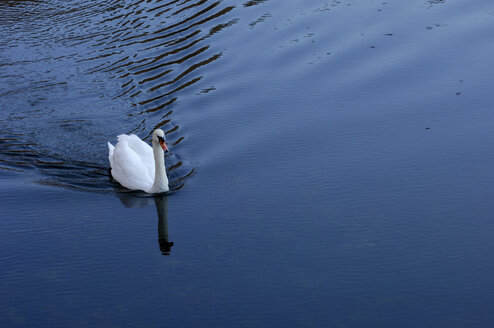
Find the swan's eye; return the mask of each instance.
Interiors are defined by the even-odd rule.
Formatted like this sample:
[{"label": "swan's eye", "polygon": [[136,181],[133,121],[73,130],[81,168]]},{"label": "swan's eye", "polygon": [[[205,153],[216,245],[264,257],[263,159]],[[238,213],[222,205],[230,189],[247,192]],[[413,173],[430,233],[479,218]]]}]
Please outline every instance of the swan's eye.
[{"label": "swan's eye", "polygon": [[162,144],[164,141],[163,137],[159,136],[158,135],[158,139]]}]

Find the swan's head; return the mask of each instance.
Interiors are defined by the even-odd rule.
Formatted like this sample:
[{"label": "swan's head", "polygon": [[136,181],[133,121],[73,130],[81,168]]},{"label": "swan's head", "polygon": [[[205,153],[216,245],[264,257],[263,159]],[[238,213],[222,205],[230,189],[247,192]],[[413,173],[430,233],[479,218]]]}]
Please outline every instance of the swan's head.
[{"label": "swan's head", "polygon": [[165,142],[165,135],[162,129],[156,129],[153,133],[152,142],[160,145],[165,152],[168,152],[168,148]]}]

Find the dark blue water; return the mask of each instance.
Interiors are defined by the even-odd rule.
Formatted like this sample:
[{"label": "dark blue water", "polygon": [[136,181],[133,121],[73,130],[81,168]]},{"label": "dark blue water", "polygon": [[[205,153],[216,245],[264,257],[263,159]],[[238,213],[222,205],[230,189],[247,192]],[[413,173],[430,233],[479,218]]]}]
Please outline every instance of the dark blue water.
[{"label": "dark blue water", "polygon": [[[0,1],[0,327],[490,327],[493,321],[494,177],[494,97],[492,93],[494,6],[490,1],[295,1],[45,1]],[[122,133],[135,133],[147,140],[156,127],[164,128],[171,152],[165,160],[174,193],[156,198],[126,191],[109,178],[106,143]]]}]

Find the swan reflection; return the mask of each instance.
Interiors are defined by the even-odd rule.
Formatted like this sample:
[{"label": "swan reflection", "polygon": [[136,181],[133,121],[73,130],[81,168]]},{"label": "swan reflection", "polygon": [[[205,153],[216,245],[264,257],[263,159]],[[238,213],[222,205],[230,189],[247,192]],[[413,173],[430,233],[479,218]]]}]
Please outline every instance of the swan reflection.
[{"label": "swan reflection", "polygon": [[168,212],[168,198],[166,195],[162,195],[139,197],[139,195],[133,192],[131,193],[126,193],[116,192],[115,194],[120,200],[125,207],[137,207],[142,208],[150,205],[154,202],[158,216],[158,241],[160,250],[162,255],[169,255],[171,251],[171,247],[175,244],[169,241],[168,232],[167,214]]},{"label": "swan reflection", "polygon": [[162,255],[170,255],[171,247],[175,244],[169,241],[168,236],[167,211],[168,213],[168,197],[164,196],[154,196],[154,200],[158,216],[158,240],[160,248]]}]

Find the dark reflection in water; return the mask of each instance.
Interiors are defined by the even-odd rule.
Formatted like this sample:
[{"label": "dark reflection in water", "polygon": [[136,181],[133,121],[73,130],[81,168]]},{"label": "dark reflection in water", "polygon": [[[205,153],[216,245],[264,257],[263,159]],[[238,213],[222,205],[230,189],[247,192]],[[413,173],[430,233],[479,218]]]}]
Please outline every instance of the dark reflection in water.
[{"label": "dark reflection in water", "polygon": [[171,247],[175,244],[169,241],[168,232],[168,223],[167,219],[168,209],[168,197],[164,196],[155,196],[154,199],[158,216],[158,240],[161,252],[164,255],[170,255]]},{"label": "dark reflection in water", "polygon": [[138,207],[140,208],[152,205],[155,205],[158,218],[158,238],[159,248],[163,256],[164,255],[170,255],[171,247],[175,244],[169,241],[168,232],[168,195],[160,195],[150,196],[146,194],[138,192],[125,193],[117,189],[115,193],[125,207],[130,208]]}]

